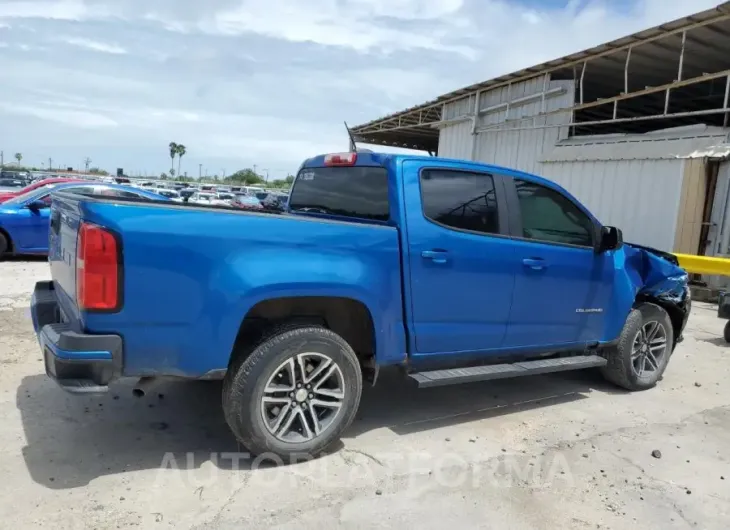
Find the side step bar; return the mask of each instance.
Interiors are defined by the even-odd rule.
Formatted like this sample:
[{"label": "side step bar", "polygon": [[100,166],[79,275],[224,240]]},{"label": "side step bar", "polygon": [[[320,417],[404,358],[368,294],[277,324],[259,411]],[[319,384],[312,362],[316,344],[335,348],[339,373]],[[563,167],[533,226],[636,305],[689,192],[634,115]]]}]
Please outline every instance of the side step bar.
[{"label": "side step bar", "polygon": [[409,373],[409,377],[417,382],[419,388],[423,388],[498,379],[502,379],[523,376],[590,368],[604,366],[608,363],[605,358],[595,355],[569,357],[502,364],[482,366]]}]

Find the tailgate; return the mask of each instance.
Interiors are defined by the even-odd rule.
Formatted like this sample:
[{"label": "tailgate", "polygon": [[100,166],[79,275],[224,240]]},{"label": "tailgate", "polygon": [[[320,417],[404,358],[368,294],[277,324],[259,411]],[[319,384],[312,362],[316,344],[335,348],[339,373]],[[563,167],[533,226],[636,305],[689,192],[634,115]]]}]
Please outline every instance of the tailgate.
[{"label": "tailgate", "polygon": [[52,277],[57,294],[59,305],[65,321],[78,322],[78,307],[76,301],[76,251],[78,231],[81,219],[80,206],[80,201],[69,194],[59,194],[54,196],[50,214],[49,249],[49,260]]}]

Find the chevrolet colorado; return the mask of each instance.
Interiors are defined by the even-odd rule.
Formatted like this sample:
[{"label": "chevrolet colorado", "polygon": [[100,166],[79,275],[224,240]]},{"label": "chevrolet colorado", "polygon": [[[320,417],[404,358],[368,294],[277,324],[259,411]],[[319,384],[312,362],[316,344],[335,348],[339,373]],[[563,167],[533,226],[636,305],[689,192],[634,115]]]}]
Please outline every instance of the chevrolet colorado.
[{"label": "chevrolet colorado", "polygon": [[56,193],[52,204],[49,259],[53,281],[37,283],[32,300],[32,315],[48,374],[70,393],[104,392],[116,378],[172,376],[194,379],[223,379],[222,401],[225,418],[236,437],[254,454],[317,454],[338,439],[356,415],[364,379],[374,383],[380,366],[400,365],[414,384],[425,387],[595,367],[610,381],[629,390],[649,389],[658,382],[682,333],[690,308],[686,274],[671,254],[623,243],[620,229],[602,225],[582,204],[561,187],[540,177],[500,167],[433,157],[354,152],[316,156],[303,163],[296,177],[286,212],[251,212],[233,208]]}]

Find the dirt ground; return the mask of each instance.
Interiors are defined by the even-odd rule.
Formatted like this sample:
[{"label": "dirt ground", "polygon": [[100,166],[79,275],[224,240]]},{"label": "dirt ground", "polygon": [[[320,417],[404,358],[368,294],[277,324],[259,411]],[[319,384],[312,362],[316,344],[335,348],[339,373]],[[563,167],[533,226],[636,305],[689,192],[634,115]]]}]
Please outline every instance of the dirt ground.
[{"label": "dirt ground", "polygon": [[249,458],[228,431],[220,409],[220,383],[167,381],[142,399],[132,397],[132,382],[121,382],[101,397],[71,397],[46,378],[27,307],[34,282],[50,276],[46,261],[11,260],[0,265],[0,528],[185,528],[208,529],[273,528],[397,528],[407,524],[418,530],[452,528],[537,529],[681,528],[727,529],[730,515],[730,349],[721,338],[723,324],[709,305],[695,304],[685,342],[678,347],[659,387],[632,395],[606,384],[592,371],[420,390],[407,385],[396,373],[385,373],[377,387],[366,389],[358,419],[346,433],[342,445],[320,460],[281,466]]}]

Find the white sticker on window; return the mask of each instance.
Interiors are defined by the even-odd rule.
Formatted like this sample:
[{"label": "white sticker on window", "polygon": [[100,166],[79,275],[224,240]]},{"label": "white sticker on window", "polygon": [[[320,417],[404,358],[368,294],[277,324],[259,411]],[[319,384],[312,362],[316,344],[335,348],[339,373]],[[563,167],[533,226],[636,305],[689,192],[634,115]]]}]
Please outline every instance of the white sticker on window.
[{"label": "white sticker on window", "polygon": [[309,172],[302,172],[300,176],[300,179],[303,180],[313,180],[315,175],[315,173],[311,171],[307,171]]}]

